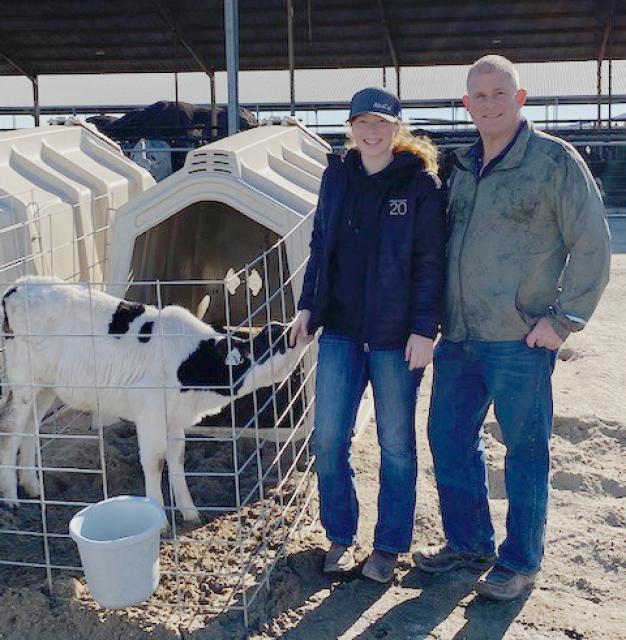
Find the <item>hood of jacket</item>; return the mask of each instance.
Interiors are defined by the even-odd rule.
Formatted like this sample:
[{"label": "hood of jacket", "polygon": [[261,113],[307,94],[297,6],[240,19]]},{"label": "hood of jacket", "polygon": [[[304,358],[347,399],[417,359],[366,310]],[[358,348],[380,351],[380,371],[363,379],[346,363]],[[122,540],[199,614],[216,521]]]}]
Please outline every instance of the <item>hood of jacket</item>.
[{"label": "hood of jacket", "polygon": [[353,148],[348,151],[345,157],[344,162],[349,181],[360,181],[364,180],[378,182],[391,182],[400,179],[412,179],[416,171],[421,171],[424,167],[424,163],[420,157],[410,152],[406,151],[395,153],[392,162],[379,172],[369,175],[367,173],[362,162],[361,155],[357,149]]}]

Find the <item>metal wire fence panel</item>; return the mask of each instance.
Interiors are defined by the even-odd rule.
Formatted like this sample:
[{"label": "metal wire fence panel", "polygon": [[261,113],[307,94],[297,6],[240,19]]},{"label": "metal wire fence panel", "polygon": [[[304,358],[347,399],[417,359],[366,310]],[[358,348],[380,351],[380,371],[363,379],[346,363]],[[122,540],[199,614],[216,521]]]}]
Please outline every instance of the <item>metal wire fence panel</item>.
[{"label": "metal wire fence panel", "polygon": [[[4,585],[37,585],[43,580],[53,594],[57,578],[82,571],[77,551],[67,532],[70,519],[82,507],[116,495],[151,493],[162,497],[170,526],[161,539],[161,585],[147,605],[213,613],[239,609],[247,620],[248,608],[270,583],[270,576],[288,541],[315,517],[311,503],[315,485],[311,440],[313,420],[316,342],[290,349],[287,338],[306,260],[294,261],[308,243],[311,220],[306,220],[249,263],[212,280],[142,281],[126,283],[128,304],[104,293],[110,221],[104,218],[87,229],[80,223],[81,206],[49,205],[29,218],[0,226],[0,290],[7,295],[3,306],[0,414],[0,571]],[[220,291],[189,312],[162,303],[187,299],[190,286],[195,291]],[[24,280],[12,294],[15,278],[37,275],[49,278]],[[212,316],[226,320],[214,328],[210,326]],[[234,314],[230,302],[236,298],[240,313]]]}]

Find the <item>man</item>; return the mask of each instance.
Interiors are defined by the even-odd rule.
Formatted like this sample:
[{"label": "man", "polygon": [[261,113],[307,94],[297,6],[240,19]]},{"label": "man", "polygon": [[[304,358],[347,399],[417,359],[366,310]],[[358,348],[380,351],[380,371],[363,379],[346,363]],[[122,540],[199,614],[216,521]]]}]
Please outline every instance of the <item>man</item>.
[{"label": "man", "polygon": [[[609,270],[609,238],[603,204],[594,179],[579,154],[568,143],[538,131],[520,113],[528,94],[520,88],[517,71],[505,57],[490,55],[477,60],[469,71],[464,102],[481,136],[471,148],[457,153],[450,185],[448,258],[443,337],[435,351],[429,434],[447,544],[434,552],[417,554],[417,565],[429,573],[440,573],[462,567],[483,570],[495,565],[477,587],[479,594],[493,599],[510,600],[532,587],[542,559],[548,496],[549,446],[552,423],[551,377],[558,349],[570,332],[582,329],[592,313],[607,282]],[[509,503],[505,538],[495,555],[494,533],[489,512],[482,425],[492,401],[506,447],[505,478]]]}]

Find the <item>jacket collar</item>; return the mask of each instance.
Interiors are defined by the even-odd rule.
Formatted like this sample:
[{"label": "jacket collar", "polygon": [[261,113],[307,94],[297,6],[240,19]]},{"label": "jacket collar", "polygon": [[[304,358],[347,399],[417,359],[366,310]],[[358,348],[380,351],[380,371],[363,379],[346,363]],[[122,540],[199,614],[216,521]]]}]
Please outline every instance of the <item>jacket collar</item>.
[{"label": "jacket collar", "polygon": [[[524,120],[522,129],[514,143],[503,158],[494,166],[493,171],[504,170],[514,168],[521,165],[530,139],[534,132],[534,124],[528,120]],[[455,159],[462,169],[472,171],[474,159],[472,150],[474,145],[466,149],[460,149],[455,152]]]},{"label": "jacket collar", "polygon": [[[411,152],[403,151],[398,153],[394,153],[394,158],[390,164],[375,175],[381,175],[389,170],[393,171],[406,166],[423,168],[423,161],[417,156]],[[334,169],[339,168],[345,168],[349,165],[357,165],[361,166],[360,155],[356,151],[349,149],[346,153],[342,154],[334,153],[330,153],[326,154],[327,162],[328,166]]]}]

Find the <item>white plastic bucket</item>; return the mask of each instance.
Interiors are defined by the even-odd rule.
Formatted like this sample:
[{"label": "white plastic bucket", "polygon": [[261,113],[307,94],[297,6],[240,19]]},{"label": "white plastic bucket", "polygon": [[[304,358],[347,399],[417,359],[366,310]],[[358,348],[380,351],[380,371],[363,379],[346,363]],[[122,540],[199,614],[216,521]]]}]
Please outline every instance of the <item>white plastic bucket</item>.
[{"label": "white plastic bucket", "polygon": [[160,531],[167,521],[163,509],[149,498],[135,496],[117,496],[84,508],[73,517],[69,526],[70,537],[77,543],[87,583],[94,599],[103,606],[109,608],[122,608],[140,603],[151,596],[157,588],[160,579],[159,560]]}]

